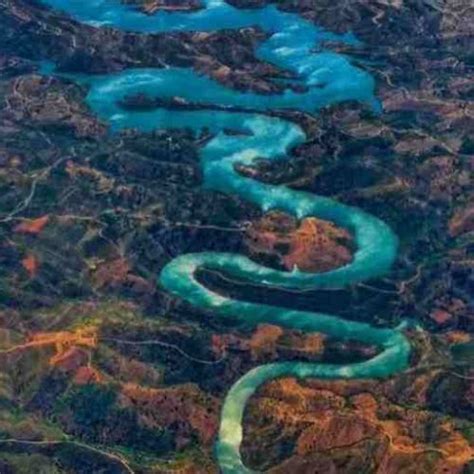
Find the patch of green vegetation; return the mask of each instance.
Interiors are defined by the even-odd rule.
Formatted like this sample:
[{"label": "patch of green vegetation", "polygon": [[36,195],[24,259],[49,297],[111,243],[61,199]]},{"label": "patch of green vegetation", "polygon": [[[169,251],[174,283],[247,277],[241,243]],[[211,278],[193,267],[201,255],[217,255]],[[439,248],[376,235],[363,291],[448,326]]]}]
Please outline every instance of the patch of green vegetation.
[{"label": "patch of green vegetation", "polygon": [[37,392],[41,384],[42,379],[50,370],[48,362],[48,354],[51,354],[51,347],[45,348],[36,348],[27,350],[22,353],[22,357],[19,358],[15,364],[10,367],[8,371],[10,378],[12,387],[15,393],[15,398],[25,404],[31,400]]},{"label": "patch of green vegetation", "polygon": [[460,429],[463,436],[467,439],[470,444],[474,443],[474,424],[469,425],[471,426],[466,426]]},{"label": "patch of green vegetation", "polygon": [[46,419],[40,419],[30,414],[26,413],[18,407],[11,407],[0,411],[0,438],[26,439],[35,440],[43,439],[52,440],[61,440],[66,438],[61,429]]},{"label": "patch of green vegetation", "polygon": [[55,462],[47,457],[40,454],[13,454],[0,452],[0,468],[2,463],[4,463],[16,474],[60,474],[65,472],[56,465]]},{"label": "patch of green vegetation", "polygon": [[151,429],[144,427],[140,424],[136,412],[131,408],[118,407],[117,402],[117,391],[115,385],[93,384],[89,384],[81,386],[73,386],[59,401],[56,407],[56,418],[66,429],[70,433],[87,443],[104,444],[108,445],[115,444],[145,451],[151,451],[157,454],[163,454],[174,448],[173,438],[167,430]]},{"label": "patch of green vegetation", "polygon": [[13,399],[14,392],[11,379],[9,375],[6,371],[2,371],[4,372],[0,372],[0,399],[9,400]]},{"label": "patch of green vegetation", "polygon": [[[123,300],[115,298],[110,298],[89,304],[85,302],[82,304],[77,302],[65,303],[43,313],[43,317],[47,320],[51,320],[51,318],[56,318],[58,314],[67,313],[67,321],[62,324],[62,329],[71,331],[88,326],[99,326],[121,325],[126,326],[139,322],[144,323],[144,316],[140,310],[127,302]],[[165,321],[163,319],[155,318],[152,320],[147,320],[145,325],[150,325],[156,329],[162,327]]]},{"label": "patch of green vegetation", "polygon": [[[191,466],[199,466],[203,472],[216,473],[219,471],[218,470],[211,453],[203,450],[197,446],[190,447],[183,451],[173,452],[171,456],[167,456],[166,459],[161,458],[161,459],[155,457],[155,459],[149,458],[146,466],[153,469],[177,472],[183,469],[188,468]],[[144,459],[139,457],[135,459],[142,467]],[[131,456],[129,459],[133,459]]]},{"label": "patch of green vegetation", "polygon": [[474,342],[467,343],[459,344],[453,346],[451,350],[452,355],[455,361],[459,363],[472,364],[474,363]]},{"label": "patch of green vegetation", "polygon": [[463,143],[459,152],[467,155],[471,155],[474,154],[474,139],[468,137]]}]

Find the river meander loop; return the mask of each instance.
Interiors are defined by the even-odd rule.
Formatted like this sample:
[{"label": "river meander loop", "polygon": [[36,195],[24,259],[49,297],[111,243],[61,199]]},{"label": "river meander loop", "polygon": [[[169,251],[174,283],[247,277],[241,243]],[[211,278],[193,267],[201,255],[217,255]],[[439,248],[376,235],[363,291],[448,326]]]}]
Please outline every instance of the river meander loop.
[{"label": "river meander loop", "polygon": [[[305,141],[305,133],[296,123],[258,113],[285,108],[315,114],[320,108],[352,99],[380,111],[380,106],[374,95],[374,80],[367,72],[353,65],[348,58],[325,49],[322,42],[330,40],[354,44],[358,41],[350,34],[336,35],[319,28],[294,14],[281,12],[274,6],[253,10],[235,9],[221,0],[204,0],[202,10],[186,13],[159,12],[154,15],[146,15],[115,0],[42,0],[45,4],[90,25],[144,33],[183,31],[209,31],[257,26],[268,33],[268,39],[256,50],[257,57],[294,73],[307,88],[306,93],[297,93],[287,88],[283,94],[263,95],[233,91],[189,69],[176,68],[154,69],[131,69],[115,74],[99,76],[68,75],[89,86],[88,103],[98,116],[110,124],[112,130],[134,127],[144,131],[160,128],[177,128],[190,127],[197,130],[207,127],[216,134],[200,152],[205,188],[234,194],[259,206],[263,211],[282,210],[300,219],[311,216],[331,221],[353,233],[357,248],[353,261],[346,266],[324,273],[285,272],[265,267],[243,256],[229,253],[207,252],[178,256],[162,270],[159,280],[163,287],[197,307],[219,317],[241,320],[253,325],[268,323],[307,332],[319,332],[341,339],[354,340],[380,347],[378,355],[367,361],[343,365],[295,362],[279,362],[256,367],[239,379],[231,388],[224,401],[216,450],[217,459],[222,472],[227,474],[253,472],[241,461],[240,448],[243,435],[242,420],[247,401],[263,383],[279,377],[338,379],[383,378],[407,368],[410,346],[400,327],[393,329],[378,328],[362,322],[343,320],[333,315],[301,311],[236,300],[211,291],[196,279],[198,269],[212,269],[256,284],[289,289],[312,289],[339,288],[382,275],[389,271],[397,252],[397,238],[385,223],[360,209],[342,204],[328,198],[263,183],[244,177],[235,171],[235,163],[250,165],[257,158],[284,159],[292,147]],[[171,111],[161,108],[145,112],[125,110],[118,105],[121,99],[138,93],[165,99],[180,96],[194,103],[253,109],[254,113],[236,113],[224,110]],[[225,134],[224,129],[233,129],[246,133],[234,135]]]}]

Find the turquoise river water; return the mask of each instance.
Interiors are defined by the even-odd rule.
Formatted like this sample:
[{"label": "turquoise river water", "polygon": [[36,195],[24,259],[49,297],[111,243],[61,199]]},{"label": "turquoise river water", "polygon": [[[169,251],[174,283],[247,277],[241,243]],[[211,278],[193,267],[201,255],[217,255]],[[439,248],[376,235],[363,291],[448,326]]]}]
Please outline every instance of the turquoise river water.
[{"label": "turquoise river water", "polygon": [[[350,100],[360,101],[380,113],[380,105],[374,94],[374,80],[367,72],[353,65],[347,57],[324,49],[323,42],[329,40],[354,44],[358,41],[350,34],[336,35],[322,29],[294,14],[281,12],[274,6],[253,10],[235,9],[221,0],[203,0],[203,8],[195,12],[143,14],[115,0],[42,0],[45,4],[90,25],[144,33],[183,31],[207,31],[257,26],[269,34],[256,52],[258,58],[295,73],[308,90],[298,94],[287,88],[283,94],[261,95],[231,90],[189,69],[177,68],[151,69],[130,69],[119,73],[100,76],[68,75],[89,87],[87,102],[99,117],[108,122],[113,130],[134,127],[144,131],[160,128],[190,127],[198,131],[207,126],[215,135],[200,152],[205,188],[235,194],[258,205],[264,211],[275,209],[286,211],[300,219],[313,215],[350,230],[358,246],[351,264],[325,273],[311,274],[298,271],[286,272],[265,267],[243,256],[229,253],[206,252],[179,256],[164,268],[158,280],[163,287],[197,307],[224,318],[231,318],[253,324],[270,323],[307,332],[319,332],[345,340],[354,340],[380,347],[378,355],[367,361],[343,365],[295,362],[279,362],[256,367],[243,376],[231,387],[224,401],[215,452],[223,473],[243,473],[252,472],[243,462],[239,451],[243,435],[242,420],[247,401],[263,383],[279,377],[292,376],[302,379],[311,377],[329,379],[382,378],[406,369],[411,346],[402,331],[404,326],[393,329],[378,328],[362,322],[344,320],[333,315],[293,310],[231,299],[208,289],[195,278],[198,269],[212,269],[250,282],[288,289],[308,289],[339,288],[381,275],[389,271],[397,252],[397,238],[385,223],[360,209],[342,204],[328,198],[256,181],[238,174],[234,165],[240,163],[248,165],[260,157],[276,160],[285,158],[292,147],[306,141],[305,133],[296,123],[262,114],[268,110],[289,109],[315,113],[322,107]],[[222,110],[173,111],[160,108],[146,112],[125,110],[118,105],[121,99],[139,93],[161,98],[179,96],[196,103],[252,109],[252,114]],[[225,134],[225,128],[246,132],[235,135]]]}]

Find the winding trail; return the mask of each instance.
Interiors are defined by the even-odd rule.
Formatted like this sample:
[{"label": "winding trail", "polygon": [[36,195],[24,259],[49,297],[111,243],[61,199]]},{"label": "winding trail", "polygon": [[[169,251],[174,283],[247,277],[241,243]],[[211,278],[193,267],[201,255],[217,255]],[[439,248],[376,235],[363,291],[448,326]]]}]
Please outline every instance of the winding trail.
[{"label": "winding trail", "polygon": [[[155,69],[130,69],[117,74],[101,76],[68,75],[76,80],[89,85],[88,104],[114,131],[133,126],[145,131],[157,128],[209,127],[216,135],[202,150],[200,154],[205,188],[237,195],[260,206],[262,210],[279,209],[300,218],[314,216],[331,221],[353,233],[358,248],[351,263],[335,270],[320,274],[278,271],[258,264],[243,256],[226,253],[206,252],[179,256],[164,267],[159,282],[169,291],[197,307],[222,317],[242,320],[252,324],[269,323],[308,332],[318,331],[338,338],[355,340],[380,347],[378,355],[367,361],[345,365],[293,362],[272,363],[254,368],[235,383],[227,394],[222,411],[216,454],[223,473],[253,472],[245,466],[240,455],[240,447],[243,435],[242,420],[247,401],[264,382],[289,375],[300,378],[314,377],[328,379],[383,378],[407,368],[410,346],[402,331],[403,325],[395,329],[377,328],[365,323],[343,320],[333,315],[300,311],[236,300],[214,293],[196,279],[196,271],[203,268],[215,270],[252,282],[283,288],[339,288],[388,273],[397,251],[397,239],[385,223],[359,209],[322,197],[279,186],[264,184],[238,174],[233,166],[238,163],[249,165],[257,158],[283,159],[292,147],[305,141],[306,137],[302,129],[294,123],[258,113],[278,109],[295,109],[313,113],[322,107],[348,100],[357,100],[380,112],[380,106],[374,95],[374,80],[368,73],[354,66],[345,56],[324,50],[322,41],[331,40],[353,44],[358,41],[351,35],[336,35],[323,30],[294,14],[282,12],[271,6],[256,10],[241,10],[231,7],[222,0],[203,0],[203,10],[191,13],[158,13],[148,16],[121,4],[119,0],[42,0],[45,4],[69,14],[78,20],[99,27],[109,27],[138,32],[205,31],[228,28],[239,28],[257,25],[270,35],[255,53],[259,58],[293,72],[308,89],[306,93],[296,93],[287,88],[283,94],[265,96],[231,90],[188,69],[175,68]],[[141,112],[125,110],[118,105],[121,99],[137,93],[163,98],[180,96],[190,101],[209,105],[249,107],[257,113],[233,113],[225,110],[171,111],[163,109]],[[231,128],[245,133],[227,136],[223,130]]]}]

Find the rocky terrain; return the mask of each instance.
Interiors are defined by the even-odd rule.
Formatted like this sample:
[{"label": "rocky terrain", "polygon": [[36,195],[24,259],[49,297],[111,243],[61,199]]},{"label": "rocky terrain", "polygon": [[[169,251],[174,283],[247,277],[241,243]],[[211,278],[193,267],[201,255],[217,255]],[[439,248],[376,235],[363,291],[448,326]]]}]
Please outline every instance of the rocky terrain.
[{"label": "rocky terrain", "polygon": [[256,258],[260,257],[267,265],[274,266],[290,271],[296,267],[302,271],[315,273],[327,271],[350,263],[352,259],[350,247],[352,243],[351,235],[346,230],[337,228],[333,223],[314,218],[307,218],[298,223],[296,219],[286,214],[277,212],[270,212],[258,221],[252,222],[247,230],[247,235],[245,241],[251,253]]},{"label": "rocky terrain", "polygon": [[[352,237],[328,222],[309,219],[299,222],[282,214],[264,214],[234,197],[202,190],[197,152],[210,136],[208,132],[157,130],[147,135],[132,129],[112,136],[83,103],[87,90],[67,80],[40,74],[39,61],[52,60],[63,71],[102,73],[137,67],[190,66],[231,87],[267,93],[280,91],[283,72],[254,58],[255,48],[265,35],[256,29],[163,35],[135,35],[84,26],[49,10],[33,0],[0,0],[0,381],[0,473],[62,472],[216,473],[213,446],[222,399],[233,381],[257,364],[280,360],[302,360],[344,363],[374,356],[375,348],[266,325],[251,329],[213,318],[169,296],[156,285],[156,274],[177,254],[206,250],[239,252],[279,268],[324,271],[352,260]],[[250,466],[276,473],[472,473],[474,466],[473,274],[474,199],[471,184],[474,159],[472,8],[456,0],[415,2],[395,1],[310,2],[280,1],[277,7],[296,12],[333,31],[354,31],[364,46],[331,46],[347,53],[376,77],[384,114],[377,116],[355,103],[325,109],[318,117],[287,113],[307,130],[310,140],[293,151],[292,160],[271,163],[261,159],[257,167],[239,170],[250,177],[328,196],[362,208],[388,222],[400,238],[400,255],[393,272],[386,278],[339,291],[288,293],[236,284],[209,272],[199,276],[211,286],[240,298],[333,313],[391,326],[408,317],[419,323],[407,332],[414,347],[410,371],[382,383],[279,380],[265,386],[248,406],[243,455]],[[199,8],[196,2],[133,2],[153,14],[156,8]],[[258,7],[267,0],[231,0],[238,7]]]},{"label": "rocky terrain", "polygon": [[202,6],[200,0],[189,0],[185,1],[181,0],[124,0],[123,3],[130,5],[136,6],[142,11],[148,14],[153,14],[160,10],[173,12],[174,11],[192,11],[199,10]]}]

